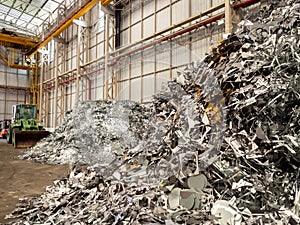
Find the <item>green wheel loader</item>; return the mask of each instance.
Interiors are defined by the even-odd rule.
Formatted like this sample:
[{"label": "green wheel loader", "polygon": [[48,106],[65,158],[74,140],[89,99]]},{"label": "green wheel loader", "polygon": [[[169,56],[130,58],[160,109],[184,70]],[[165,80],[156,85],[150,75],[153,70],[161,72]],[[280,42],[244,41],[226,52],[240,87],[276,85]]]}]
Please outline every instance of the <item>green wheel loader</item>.
[{"label": "green wheel loader", "polygon": [[25,148],[34,146],[37,142],[43,138],[49,136],[50,132],[45,130],[40,122],[36,119],[37,115],[37,110],[36,105],[30,104],[18,104],[12,106],[12,118],[10,126],[8,130],[7,139],[7,143],[13,144],[14,148]]}]

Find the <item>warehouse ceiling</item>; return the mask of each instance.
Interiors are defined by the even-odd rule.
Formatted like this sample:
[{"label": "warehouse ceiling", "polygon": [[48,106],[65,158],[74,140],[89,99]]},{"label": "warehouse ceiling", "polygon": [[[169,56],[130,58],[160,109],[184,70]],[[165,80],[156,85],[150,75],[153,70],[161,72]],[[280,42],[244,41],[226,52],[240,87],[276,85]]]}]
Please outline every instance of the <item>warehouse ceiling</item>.
[{"label": "warehouse ceiling", "polygon": [[[84,0],[80,1],[76,0],[0,0],[0,46],[8,47],[22,50],[27,55],[31,55],[46,44],[54,37],[58,35],[72,23],[73,19],[78,19],[93,7],[96,3],[101,3],[104,10],[105,7],[108,12],[112,12],[117,8],[123,10],[129,6],[131,7],[134,5],[143,3],[147,0]],[[3,57],[8,54],[2,54]]]},{"label": "warehouse ceiling", "polygon": [[[76,4],[77,0],[0,0],[0,29],[4,29],[10,31],[30,36],[37,36],[41,31],[41,26],[46,20],[49,24],[56,19],[58,10],[56,9],[60,8],[65,9],[72,5]],[[115,8],[117,6],[122,7],[120,8],[125,9],[132,4],[134,5],[143,3],[149,0],[119,0],[111,1],[103,0],[103,2],[108,2],[111,9]]]},{"label": "warehouse ceiling", "polygon": [[[52,38],[57,36],[70,25],[71,25],[74,19],[78,19],[92,8],[98,3],[100,3],[104,6],[106,6],[112,2],[112,0],[84,0],[80,1],[76,0],[0,0],[0,45],[6,47],[21,49],[23,53],[30,56],[39,49],[49,42]],[[2,54],[2,58],[6,58],[6,54]]]},{"label": "warehouse ceiling", "polygon": [[32,36],[37,34],[39,27],[45,20],[49,18],[50,22],[55,19],[55,15],[52,14],[59,6],[65,0],[0,0],[0,29],[4,28],[7,30]]}]

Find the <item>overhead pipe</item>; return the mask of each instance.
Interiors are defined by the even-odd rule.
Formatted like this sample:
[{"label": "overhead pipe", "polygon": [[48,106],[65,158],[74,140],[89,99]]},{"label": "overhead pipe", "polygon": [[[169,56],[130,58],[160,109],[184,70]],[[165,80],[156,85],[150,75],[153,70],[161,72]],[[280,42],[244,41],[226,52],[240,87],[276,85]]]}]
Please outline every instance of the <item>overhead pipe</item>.
[{"label": "overhead pipe", "polygon": [[80,77],[83,77],[88,76],[95,73],[100,71],[105,69],[103,68],[105,67],[102,67],[95,70],[91,71],[90,71],[86,73],[80,75]]},{"label": "overhead pipe", "polygon": [[233,8],[233,9],[237,9],[246,7],[256,3],[260,2],[260,0],[247,0],[245,1],[244,1],[240,3],[234,5]]},{"label": "overhead pipe", "polygon": [[[72,81],[76,80],[76,78],[72,78],[67,80],[59,82],[57,83],[60,85],[61,85],[72,82]],[[47,87],[42,90],[46,90],[44,91],[49,90],[55,88],[55,85],[53,85],[48,87]]]},{"label": "overhead pipe", "polygon": [[[144,50],[155,45],[171,39],[180,35],[187,33],[200,27],[203,26],[210,24],[221,19],[225,17],[225,12],[222,12],[211,18],[205,20],[201,22],[181,30],[173,33],[157,40],[133,50],[117,56],[113,63],[110,65],[113,66],[118,63],[118,62],[121,58],[126,57],[137,52]],[[248,0],[241,3],[234,5],[233,8],[236,9],[245,7],[259,2],[259,0]],[[94,73],[98,72],[104,69],[104,67],[102,68],[88,72],[88,73],[80,75],[81,76],[87,76]],[[71,79],[61,82],[59,82],[59,84],[63,84],[68,83],[74,80],[76,80],[76,78],[71,78]],[[55,86],[50,86],[46,88],[43,89],[45,90],[49,90],[55,88]]]},{"label": "overhead pipe", "polygon": [[[87,77],[92,74],[93,74],[102,70],[104,70],[104,67],[100,68],[86,73],[80,75],[80,77]],[[73,77],[75,78],[71,78],[67,80],[59,82],[58,84],[61,85],[69,83],[77,79],[78,78]],[[55,88],[55,85],[53,85],[48,87],[47,87],[42,90],[46,90],[44,91],[49,90]]]}]

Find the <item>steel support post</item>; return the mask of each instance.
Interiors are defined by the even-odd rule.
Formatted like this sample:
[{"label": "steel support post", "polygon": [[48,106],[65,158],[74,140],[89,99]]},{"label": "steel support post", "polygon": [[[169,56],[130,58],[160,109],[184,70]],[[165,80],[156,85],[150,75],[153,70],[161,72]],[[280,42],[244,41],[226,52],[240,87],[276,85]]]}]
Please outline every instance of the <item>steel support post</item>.
[{"label": "steel support post", "polygon": [[[158,86],[157,81],[158,83],[157,78],[157,52],[155,47],[154,52],[154,94],[158,94],[157,93]],[[157,31],[157,3],[158,0],[154,0],[154,33],[158,32]]]},{"label": "steel support post", "polygon": [[107,99],[113,99],[116,97],[116,93],[117,87],[116,89],[117,84],[117,80],[116,71],[112,68],[109,67],[110,52],[114,51],[114,46],[115,46],[114,42],[115,28],[114,20],[114,16],[110,15],[111,14],[106,14],[105,17],[105,58],[104,79],[104,84],[105,94],[104,98]]},{"label": "steel support post", "polygon": [[39,103],[39,92],[38,87],[39,89],[38,82],[38,65],[33,65],[31,69],[30,71],[29,69],[30,78],[31,76],[31,81],[30,92],[32,96],[32,103],[38,105]]},{"label": "steel support post", "polygon": [[63,86],[59,84],[60,79],[60,75],[64,70],[65,63],[64,62],[64,52],[65,54],[64,44],[59,42],[55,41],[55,80],[54,101],[54,116],[53,127],[55,128],[62,122],[64,113],[64,100],[63,102],[64,94],[64,88]]},{"label": "steel support post", "polygon": [[86,35],[87,37],[87,25],[85,21],[81,19],[82,20],[76,20],[74,23],[78,25],[77,27],[78,29],[77,35],[78,35],[77,39],[76,58],[76,102],[83,100],[83,94],[84,84],[81,80],[81,75],[84,71],[83,72],[82,68],[85,63],[87,59],[88,53],[87,48],[88,50]]},{"label": "steel support post", "polygon": [[53,127],[56,128],[58,124],[57,118],[58,112],[58,81],[59,69],[58,65],[59,49],[59,43],[57,42],[55,42],[55,58],[54,62],[55,66],[55,82],[54,97],[53,102],[54,100],[54,104]]},{"label": "steel support post", "polygon": [[232,11],[231,0],[225,0],[225,33],[227,34],[232,32],[233,25],[232,24]]},{"label": "steel support post", "polygon": [[109,66],[108,67],[109,59],[109,25],[110,17],[112,17],[108,14],[106,14],[105,19],[105,68],[104,73],[105,79],[104,77],[105,89],[105,99],[108,99],[109,97],[108,89],[109,75],[109,70],[108,72]]},{"label": "steel support post", "polygon": [[45,125],[46,127],[50,127],[50,93],[48,90],[45,94]]},{"label": "steel support post", "polygon": [[81,42],[80,44],[81,38],[81,28],[79,25],[77,28],[78,30],[77,35],[78,35],[77,39],[76,56],[76,70],[77,68],[76,73],[76,102],[80,101],[79,100],[80,90],[80,48]]},{"label": "steel support post", "polygon": [[47,77],[46,75],[48,71],[49,65],[49,54],[47,50],[42,50],[40,54],[40,63],[39,61],[40,69],[40,74],[39,79],[40,77],[39,84],[39,93],[40,91],[39,98],[39,121],[46,121],[46,118],[44,117],[48,116],[48,113],[46,113],[46,106],[47,102],[45,100],[45,93],[43,89],[43,83],[46,77]]}]

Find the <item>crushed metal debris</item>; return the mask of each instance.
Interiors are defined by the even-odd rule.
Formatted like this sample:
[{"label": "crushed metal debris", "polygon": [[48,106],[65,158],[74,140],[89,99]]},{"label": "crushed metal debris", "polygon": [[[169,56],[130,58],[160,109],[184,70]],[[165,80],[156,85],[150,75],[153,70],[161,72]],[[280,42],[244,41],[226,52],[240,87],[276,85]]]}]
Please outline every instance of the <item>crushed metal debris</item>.
[{"label": "crushed metal debris", "polygon": [[53,186],[49,186],[41,197],[22,199],[8,218],[16,218],[20,220],[14,224],[176,224],[247,224],[300,224],[300,206],[299,168],[300,160],[300,40],[298,35],[300,28],[300,1],[269,1],[274,3],[261,9],[257,14],[256,22],[244,21],[240,23],[237,31],[222,42],[200,63],[194,63],[178,74],[177,80],[169,82],[165,90],[154,97],[153,106],[147,137],[133,148],[129,148],[121,157],[116,157],[108,166],[82,167],[76,166],[70,172],[68,177],[62,180],[55,181]]},{"label": "crushed metal debris", "polygon": [[81,164],[90,165],[108,163],[115,159],[115,155],[119,155],[128,149],[133,148],[144,138],[144,131],[146,128],[150,110],[149,106],[130,101],[120,101],[99,100],[95,101],[86,101],[77,103],[74,108],[66,113],[63,123],[48,137],[37,143],[37,145],[27,150],[21,158],[43,163],[54,164]]}]

